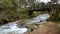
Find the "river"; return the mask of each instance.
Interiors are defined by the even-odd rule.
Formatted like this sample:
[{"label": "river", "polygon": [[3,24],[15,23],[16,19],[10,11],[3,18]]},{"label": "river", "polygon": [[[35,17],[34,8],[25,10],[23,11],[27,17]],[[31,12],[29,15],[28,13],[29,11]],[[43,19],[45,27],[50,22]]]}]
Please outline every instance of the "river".
[{"label": "river", "polygon": [[51,16],[48,14],[43,14],[41,15],[40,15],[31,19],[32,20],[27,21],[26,24],[23,25],[19,27],[17,25],[19,24],[16,24],[20,21],[13,22],[0,26],[0,34],[23,34],[29,29],[25,28],[26,25],[38,22],[42,21],[43,23],[43,21],[46,22],[46,18],[47,19]]}]

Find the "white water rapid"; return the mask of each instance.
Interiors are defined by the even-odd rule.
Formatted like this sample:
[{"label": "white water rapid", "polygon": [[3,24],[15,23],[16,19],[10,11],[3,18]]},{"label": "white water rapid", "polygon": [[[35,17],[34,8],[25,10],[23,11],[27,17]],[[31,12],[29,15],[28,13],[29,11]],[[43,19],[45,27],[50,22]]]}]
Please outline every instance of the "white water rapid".
[{"label": "white water rapid", "polygon": [[16,23],[20,21],[16,21],[16,22],[9,23],[5,25],[1,26],[0,27],[0,34],[22,34],[27,31],[27,28],[18,28]]}]

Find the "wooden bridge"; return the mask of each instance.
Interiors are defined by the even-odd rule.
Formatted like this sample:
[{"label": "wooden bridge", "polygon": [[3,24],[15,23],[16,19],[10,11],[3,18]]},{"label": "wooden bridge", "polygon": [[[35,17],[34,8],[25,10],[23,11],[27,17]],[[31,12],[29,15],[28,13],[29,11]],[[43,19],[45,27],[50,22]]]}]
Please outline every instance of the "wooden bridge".
[{"label": "wooden bridge", "polygon": [[34,11],[36,11],[43,12],[41,11],[46,12],[47,11],[50,15],[51,11],[54,11],[55,13],[56,9],[60,11],[60,5],[56,4],[54,4],[52,5],[51,6],[38,9],[31,9],[27,11],[29,11],[28,15],[31,16]]},{"label": "wooden bridge", "polygon": [[31,18],[34,11],[39,12],[44,12],[48,11],[49,14],[51,9],[50,7],[45,7],[36,9],[35,8],[33,9],[29,9],[28,11],[29,13],[28,14]]}]

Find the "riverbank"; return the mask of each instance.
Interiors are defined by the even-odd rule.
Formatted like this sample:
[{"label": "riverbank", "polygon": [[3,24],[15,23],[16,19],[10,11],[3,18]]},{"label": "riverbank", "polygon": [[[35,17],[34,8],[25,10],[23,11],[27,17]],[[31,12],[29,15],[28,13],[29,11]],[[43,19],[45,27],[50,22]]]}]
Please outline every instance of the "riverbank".
[{"label": "riverbank", "polygon": [[31,32],[27,32],[24,34],[60,34],[60,26],[59,28],[58,23],[52,22],[48,22],[44,24],[39,26],[39,27]]}]

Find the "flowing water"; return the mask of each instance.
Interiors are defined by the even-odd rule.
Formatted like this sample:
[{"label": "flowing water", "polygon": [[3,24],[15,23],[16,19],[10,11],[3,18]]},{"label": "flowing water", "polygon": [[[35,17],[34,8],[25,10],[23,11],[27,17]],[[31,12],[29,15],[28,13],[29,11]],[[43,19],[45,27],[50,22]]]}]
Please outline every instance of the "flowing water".
[{"label": "flowing water", "polygon": [[[38,23],[38,24],[41,24],[45,22],[47,22],[47,19],[51,16],[49,14],[43,14],[31,19],[32,19],[27,21],[24,25],[20,27],[24,27],[29,24]],[[43,22],[41,23],[41,22]]]},{"label": "flowing water", "polygon": [[48,14],[42,14],[44,15],[40,15],[36,17],[31,19],[32,20],[27,21],[26,24],[25,24],[19,27],[23,27],[24,28],[20,28],[16,25],[19,25],[17,24],[19,21],[14,22],[6,24],[2,26],[0,26],[0,34],[22,34],[28,30],[28,29],[23,26],[25,26],[29,24],[30,24],[42,21],[42,22],[45,21],[47,20],[45,19],[47,19],[51,16]]},{"label": "flowing water", "polygon": [[40,15],[34,18],[31,19],[33,20],[29,22],[31,23],[27,23],[29,24],[38,22],[42,21],[43,22],[47,20],[50,16],[49,14],[43,14],[41,15]]},{"label": "flowing water", "polygon": [[0,27],[0,34],[22,34],[27,31],[27,28],[18,28],[16,23],[20,21],[16,21],[16,22],[9,23],[5,25],[1,26]]}]

